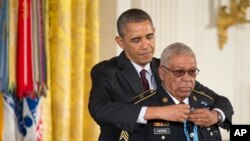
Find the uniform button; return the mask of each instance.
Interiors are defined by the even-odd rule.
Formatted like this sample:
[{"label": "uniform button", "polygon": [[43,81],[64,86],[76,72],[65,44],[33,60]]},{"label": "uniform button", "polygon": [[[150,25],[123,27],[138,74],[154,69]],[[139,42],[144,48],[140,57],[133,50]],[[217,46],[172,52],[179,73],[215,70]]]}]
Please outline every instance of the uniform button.
[{"label": "uniform button", "polygon": [[168,101],[168,99],[169,98],[166,97],[162,98],[162,102],[165,103],[169,102]]},{"label": "uniform button", "polygon": [[119,126],[117,127],[122,128],[122,125],[120,124],[117,125]]},{"label": "uniform button", "polygon": [[162,134],[161,139],[164,140],[165,138],[164,134],[163,136]]}]

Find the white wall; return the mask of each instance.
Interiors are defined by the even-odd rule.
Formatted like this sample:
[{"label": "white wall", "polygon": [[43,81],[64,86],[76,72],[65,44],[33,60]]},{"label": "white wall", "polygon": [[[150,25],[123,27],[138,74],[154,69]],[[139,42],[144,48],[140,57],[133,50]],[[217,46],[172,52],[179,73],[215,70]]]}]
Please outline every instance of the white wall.
[{"label": "white wall", "polygon": [[[217,41],[217,30],[215,25],[218,6],[223,5],[229,6],[229,0],[151,0],[117,0],[117,9],[116,18],[122,12],[130,7],[140,8],[148,12],[152,16],[156,30],[156,44],[157,48],[155,56],[159,57],[162,50],[171,43],[179,41],[179,42],[183,42],[191,47],[196,54],[198,66],[201,71],[196,79],[216,92],[229,98],[234,108],[235,113],[233,117],[233,124],[250,124],[250,113],[248,109],[250,106],[250,81],[249,77],[250,69],[250,56],[249,54],[250,50],[249,45],[250,47],[250,24],[243,24],[230,27],[228,31],[228,40],[224,47],[224,49],[220,50]],[[224,141],[229,139],[229,133],[223,132]],[[113,49],[117,49],[117,55],[120,51],[116,45]],[[250,19],[250,10],[247,11],[248,19]],[[114,37],[110,36],[111,40],[109,41],[114,43]],[[116,25],[108,27],[112,29],[117,27]],[[101,53],[105,50],[101,49]],[[101,58],[105,60],[109,58]]]}]

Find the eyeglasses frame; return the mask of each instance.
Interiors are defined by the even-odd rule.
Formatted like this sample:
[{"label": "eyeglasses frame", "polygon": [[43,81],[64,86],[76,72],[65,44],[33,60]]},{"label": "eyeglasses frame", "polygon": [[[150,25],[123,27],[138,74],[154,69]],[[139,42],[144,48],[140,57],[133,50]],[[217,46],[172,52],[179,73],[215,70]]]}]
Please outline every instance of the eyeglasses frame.
[{"label": "eyeglasses frame", "polygon": [[[187,73],[190,75],[188,76],[195,77],[196,77],[200,71],[198,68],[195,68],[195,75],[192,75],[191,70],[185,71],[187,70],[174,70],[170,69],[164,65],[161,65],[162,67],[168,70],[173,73],[174,76],[177,77],[181,77],[185,75]],[[177,75],[177,71],[181,71],[186,72],[181,75]],[[194,70],[193,68],[192,70]]]}]

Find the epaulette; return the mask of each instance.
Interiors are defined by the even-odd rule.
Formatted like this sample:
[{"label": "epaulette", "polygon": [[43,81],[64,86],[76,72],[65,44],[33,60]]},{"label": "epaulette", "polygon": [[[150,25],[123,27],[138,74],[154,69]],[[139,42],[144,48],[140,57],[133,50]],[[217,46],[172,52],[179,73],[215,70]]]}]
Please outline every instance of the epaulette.
[{"label": "epaulette", "polygon": [[213,100],[215,100],[210,96],[205,93],[206,92],[193,90],[193,92],[194,92],[201,95],[205,96],[210,99]]},{"label": "epaulette", "polygon": [[137,104],[142,101],[156,94],[156,90],[146,90],[148,91],[144,91],[144,92],[140,94],[128,101],[128,103],[133,104]]}]

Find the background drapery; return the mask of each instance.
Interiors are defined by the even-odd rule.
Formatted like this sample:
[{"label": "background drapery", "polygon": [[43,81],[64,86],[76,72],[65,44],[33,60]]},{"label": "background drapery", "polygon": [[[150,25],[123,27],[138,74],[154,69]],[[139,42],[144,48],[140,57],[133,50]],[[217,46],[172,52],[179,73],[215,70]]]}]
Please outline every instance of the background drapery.
[{"label": "background drapery", "polygon": [[[98,0],[47,0],[40,0],[43,4],[43,22],[45,31],[44,35],[46,51],[47,77],[47,84],[48,88],[47,93],[42,102],[43,138],[44,141],[96,141],[99,134],[99,130],[96,124],[90,116],[88,110],[88,101],[91,84],[90,75],[90,71],[93,65],[97,63],[98,59],[99,37],[98,4]],[[18,2],[14,0],[10,0],[10,14],[12,14],[12,19],[10,15],[10,26],[13,24],[9,31],[11,35],[10,44],[9,46],[15,46],[16,38],[16,34],[12,33],[11,30],[16,30],[14,23],[16,23],[16,19],[13,11],[16,11]],[[3,112],[4,106],[1,93],[0,106],[0,120],[1,118],[0,129],[2,135],[3,126],[4,126]]]},{"label": "background drapery", "polygon": [[46,41],[47,41],[48,67],[48,86],[49,88],[47,96],[44,101],[44,141],[93,141],[97,140],[98,132],[96,125],[89,115],[87,107],[89,92],[91,85],[91,81],[89,76],[91,67],[98,61],[98,49],[99,45],[98,32],[98,0],[60,0],[56,1],[50,0],[47,3],[47,10],[46,17],[48,27]]}]

